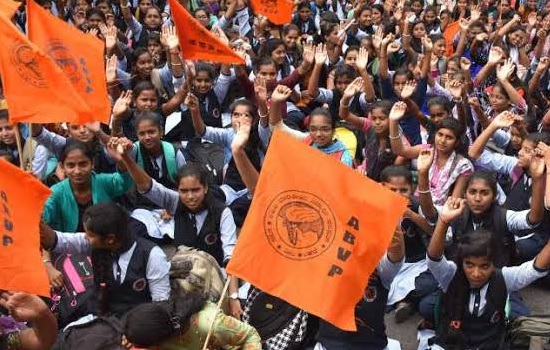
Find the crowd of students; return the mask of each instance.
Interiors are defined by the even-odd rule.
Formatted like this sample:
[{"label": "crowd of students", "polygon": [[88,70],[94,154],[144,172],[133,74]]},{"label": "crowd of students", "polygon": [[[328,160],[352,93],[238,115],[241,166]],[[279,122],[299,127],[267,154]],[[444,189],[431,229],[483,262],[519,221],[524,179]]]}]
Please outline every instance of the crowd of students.
[{"label": "crowd of students", "polygon": [[[125,348],[201,349],[212,318],[216,319],[210,348],[347,350],[388,348],[383,315],[393,309],[398,323],[417,311],[423,319],[421,349],[506,349],[506,320],[530,313],[517,291],[546,276],[550,268],[550,213],[550,72],[550,2],[541,0],[296,0],[294,13],[286,25],[278,26],[253,11],[248,0],[178,0],[196,20],[244,59],[242,66],[187,60],[181,51],[167,0],[34,0],[56,16],[105,42],[106,80],[112,107],[111,124],[9,124],[9,99],[0,112],[0,157],[28,171],[52,188],[45,206],[41,226],[42,251],[53,294],[66,287],[64,276],[52,262],[62,253],[90,256],[97,301],[88,310],[93,315],[113,315],[122,318]],[[209,253],[223,269],[229,262],[252,199],[271,136],[276,129],[290,135],[410,200],[407,210],[395,230],[394,239],[369,280],[365,293],[355,308],[357,332],[347,332],[300,310],[269,335],[254,327],[250,304],[262,292],[253,288],[242,294],[244,282],[231,277],[226,315],[200,293],[190,293],[184,298],[171,296],[170,261],[174,248],[183,245]],[[15,291],[1,293],[0,344],[6,349],[44,349],[52,347],[56,332],[75,320],[56,320],[42,299]],[[224,152],[220,170],[192,157],[190,150],[215,145]],[[12,20],[23,33],[27,27],[24,0]]]}]

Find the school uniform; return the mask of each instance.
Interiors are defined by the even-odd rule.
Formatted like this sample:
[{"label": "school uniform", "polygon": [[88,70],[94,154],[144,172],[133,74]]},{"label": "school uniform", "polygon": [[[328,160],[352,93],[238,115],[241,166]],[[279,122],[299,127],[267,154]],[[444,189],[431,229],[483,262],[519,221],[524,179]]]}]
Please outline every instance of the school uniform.
[{"label": "school uniform", "polygon": [[344,331],[323,320],[320,320],[316,350],[382,350],[386,348],[388,341],[385,330],[384,317],[388,294],[389,289],[393,279],[398,272],[402,265],[402,261],[394,263],[389,260],[386,253],[380,261],[376,270],[370,277],[362,299],[357,304],[355,310],[355,315],[357,330],[356,332]]},{"label": "school uniform", "polygon": [[[108,301],[109,311],[115,315],[120,316],[132,308],[140,304],[152,301],[156,302],[168,300],[170,296],[170,289],[169,276],[170,264],[163,251],[159,247],[144,239],[131,239],[121,250],[109,253],[112,255],[112,273],[108,287]],[[54,253],[63,254],[81,254],[92,255],[92,263],[97,252],[93,250],[84,233],[68,233],[56,232],[57,242],[53,250]]]},{"label": "school uniform", "polygon": [[[518,291],[529,285],[538,279],[547,275],[548,271],[540,270],[534,266],[534,261],[528,261],[519,266],[507,267],[495,271],[486,284],[479,288],[470,288],[469,296],[465,301],[463,320],[459,320],[461,324],[463,349],[471,349],[491,350],[500,348],[502,335],[505,330],[505,307],[507,294]],[[457,270],[457,265],[452,261],[448,261],[444,256],[439,260],[435,260],[428,256],[428,267],[443,289],[444,293],[448,293],[449,287],[453,285]],[[505,289],[503,293],[497,284],[502,284]],[[443,327],[450,327],[444,320]],[[438,346],[446,346],[439,341]]]}]

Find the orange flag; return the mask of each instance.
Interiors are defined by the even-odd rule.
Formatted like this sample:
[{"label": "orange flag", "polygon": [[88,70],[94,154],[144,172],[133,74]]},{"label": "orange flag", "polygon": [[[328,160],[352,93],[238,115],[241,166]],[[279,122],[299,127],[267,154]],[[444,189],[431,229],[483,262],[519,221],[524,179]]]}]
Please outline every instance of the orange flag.
[{"label": "orange flag", "polygon": [[32,175],[28,174],[4,160],[0,159],[0,210],[0,242],[0,290],[19,291],[50,297],[50,283],[42,259],[40,248],[39,224],[44,203],[48,197],[51,191]]},{"label": "orange flag", "polygon": [[92,121],[92,114],[85,102],[76,92],[68,79],[57,65],[37,47],[26,38],[13,24],[8,17],[0,14],[0,38],[3,47],[0,51],[0,74],[2,78],[3,89],[9,108],[11,122],[27,122],[44,123],[67,122],[80,122],[87,119]]},{"label": "orange flag", "polygon": [[370,276],[389,245],[397,223],[406,208],[406,199],[386,189],[356,172],[334,159],[281,132],[276,132],[271,141],[251,206],[227,270],[229,274],[242,278],[264,291],[322,318],[344,330],[356,331],[354,312],[356,304],[362,297]]},{"label": "orange flag", "polygon": [[188,13],[186,9],[179,4],[177,0],[169,0],[172,17],[175,24],[180,43],[180,47],[182,52],[182,56],[186,59],[193,60],[202,60],[230,64],[244,64],[244,60],[212,33],[204,27]]},{"label": "orange flag", "polygon": [[444,37],[446,42],[446,56],[448,57],[452,56],[454,52],[453,43],[455,35],[460,31],[460,26],[458,21],[453,22],[446,26],[446,28],[443,34]]},{"label": "orange flag", "polygon": [[0,14],[1,14],[9,18],[11,18],[14,14],[21,4],[22,3],[15,2],[11,0],[3,0],[1,1],[0,2]]},{"label": "orange flag", "polygon": [[55,17],[32,0],[27,0],[28,20],[28,33],[30,40],[51,57],[61,68],[66,76],[74,86],[77,92],[88,105],[96,120],[105,123],[109,122],[111,107],[107,92],[104,59],[104,43],[94,36],[86,34],[65,22]]},{"label": "orange flag", "polygon": [[254,12],[264,16],[268,18],[271,22],[277,25],[283,25],[291,22],[292,14],[294,10],[294,2],[287,0],[252,0],[251,2]]}]

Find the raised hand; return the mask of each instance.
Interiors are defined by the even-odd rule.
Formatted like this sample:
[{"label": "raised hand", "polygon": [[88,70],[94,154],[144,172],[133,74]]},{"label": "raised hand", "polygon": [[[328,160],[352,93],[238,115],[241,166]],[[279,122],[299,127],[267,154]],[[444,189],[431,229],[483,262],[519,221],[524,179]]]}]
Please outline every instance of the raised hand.
[{"label": "raised hand", "polygon": [[199,109],[199,103],[198,99],[194,94],[190,93],[188,94],[187,94],[184,104],[188,107],[190,111],[198,111]]},{"label": "raised hand", "polygon": [[453,97],[458,99],[458,98],[462,97],[463,90],[462,85],[462,83],[458,80],[452,80],[447,84],[446,89],[450,92]]},{"label": "raised hand", "polygon": [[98,121],[92,121],[94,122],[89,122],[85,124],[86,128],[95,134],[101,131],[101,123]]},{"label": "raised hand", "polygon": [[116,55],[112,55],[107,59],[106,64],[106,82],[109,84],[115,83],[117,80],[117,63],[118,59]]},{"label": "raised hand", "polygon": [[516,122],[520,122],[524,119],[523,118],[508,111],[504,111],[499,114],[495,117],[491,123],[493,125],[498,128],[507,128],[511,126]]},{"label": "raised hand", "polygon": [[464,31],[467,31],[469,28],[470,21],[466,18],[460,18],[459,20],[459,24],[460,28]]},{"label": "raised hand", "polygon": [[315,57],[315,47],[313,43],[306,43],[303,47],[303,59],[304,63],[309,64],[313,64]]},{"label": "raised hand", "polygon": [[475,40],[481,42],[485,41],[489,39],[489,35],[487,33],[483,32],[484,33],[480,33],[475,36]]},{"label": "raised hand", "polygon": [[161,36],[163,45],[164,46],[169,49],[175,49],[179,47],[179,40],[176,31],[175,27],[171,25],[166,25],[162,27],[162,32]]},{"label": "raised hand", "polygon": [[471,61],[467,58],[465,57],[461,57],[460,60],[460,66],[463,71],[469,71],[471,67]]},{"label": "raised hand", "polygon": [[418,157],[417,158],[417,169],[419,173],[427,173],[429,170],[433,162],[434,158],[434,150],[432,147],[428,147],[421,150]]},{"label": "raised hand", "polygon": [[17,292],[9,292],[5,291],[0,294],[0,305],[6,309],[13,318],[15,320],[19,322],[33,322],[38,320],[45,313],[49,312],[47,305],[37,296],[25,293]]},{"label": "raised hand", "polygon": [[431,52],[433,49],[433,45],[432,40],[428,37],[430,36],[425,35],[422,39],[422,44],[424,48],[425,51]]},{"label": "raised hand", "polygon": [[381,47],[384,36],[384,32],[382,26],[379,26],[376,30],[374,35],[373,38],[373,45],[375,49],[379,50]]},{"label": "raised hand", "polygon": [[509,79],[513,72],[515,67],[515,65],[511,59],[510,58],[506,60],[505,60],[503,64],[499,67],[497,69],[497,77],[500,81],[504,81]]},{"label": "raised hand", "polygon": [[271,98],[272,102],[280,102],[278,103],[284,102],[289,98],[292,93],[292,89],[286,86],[282,85],[278,85],[272,93]]},{"label": "raised hand", "polygon": [[550,167],[550,146],[542,142],[539,142],[535,151],[537,154],[543,157],[546,167]]},{"label": "raised hand", "polygon": [[496,64],[500,62],[503,59],[504,55],[502,49],[498,47],[494,46],[490,49],[488,60],[488,63],[492,64]]},{"label": "raised hand", "polygon": [[231,144],[231,147],[233,150],[238,149],[244,149],[249,139],[251,130],[251,120],[247,118],[242,118],[237,122],[236,129],[236,133]]},{"label": "raised hand", "polygon": [[401,97],[402,99],[406,99],[410,98],[413,94],[415,90],[417,85],[416,81],[412,80],[406,83],[401,92]]},{"label": "raised hand", "polygon": [[359,71],[363,71],[366,69],[368,62],[369,57],[368,54],[368,50],[363,47],[360,47],[355,63],[355,68]]},{"label": "raised hand", "polygon": [[392,42],[394,41],[395,37],[392,33],[389,33],[383,38],[381,42],[381,46],[385,48]]},{"label": "raised hand", "polygon": [[537,65],[536,72],[541,73],[543,73],[547,71],[550,65],[550,57],[542,57],[540,60],[539,64]]},{"label": "raised hand", "polygon": [[97,36],[99,32],[100,31],[96,28],[91,28],[93,29],[90,29],[86,32],[89,34],[95,37],[97,37]]},{"label": "raised hand", "polygon": [[254,82],[254,88],[255,94],[258,100],[265,101],[267,101],[267,90],[265,82],[265,79],[258,77],[257,76]]},{"label": "raised hand", "polygon": [[118,99],[116,101],[113,107],[112,114],[113,112],[113,118],[117,118],[125,114],[129,109],[130,105],[132,101],[132,91],[128,90],[123,92],[122,92]]},{"label": "raised hand", "polygon": [[363,84],[363,80],[360,76],[347,86],[343,94],[344,99],[345,98],[350,99],[354,97],[356,93],[360,92],[362,89]]},{"label": "raised hand", "polygon": [[103,24],[100,24],[100,28],[105,39],[105,45],[107,50],[113,50],[117,43],[117,27],[114,26],[108,27]]},{"label": "raised hand", "polygon": [[527,22],[530,27],[534,27],[537,23],[537,14],[536,12],[533,12],[529,13]]},{"label": "raised hand", "polygon": [[401,48],[400,42],[394,41],[387,46],[387,50],[388,54],[390,54],[398,52]]},{"label": "raised hand", "polygon": [[[535,153],[531,158],[531,160],[529,164],[529,172],[532,178],[539,178],[543,176],[546,167],[545,160],[542,155],[541,155],[536,152]],[[537,148],[538,150],[538,145]]]},{"label": "raised hand", "polygon": [[462,214],[464,210],[465,206],[465,200],[461,198],[449,197],[446,202],[441,211],[440,215],[440,219],[444,221],[445,223],[450,224]]},{"label": "raised hand", "polygon": [[391,111],[390,109],[389,119],[397,121],[401,119],[405,114],[407,109],[407,104],[401,101],[398,101],[393,105]]},{"label": "raised hand", "polygon": [[479,5],[475,5],[471,8],[470,19],[471,22],[477,21],[480,17],[481,16],[480,5],[478,4]]},{"label": "raised hand", "polygon": [[325,45],[321,43],[322,44],[318,44],[315,48],[315,52],[314,57],[316,66],[320,66],[324,65],[328,57],[327,51]]}]

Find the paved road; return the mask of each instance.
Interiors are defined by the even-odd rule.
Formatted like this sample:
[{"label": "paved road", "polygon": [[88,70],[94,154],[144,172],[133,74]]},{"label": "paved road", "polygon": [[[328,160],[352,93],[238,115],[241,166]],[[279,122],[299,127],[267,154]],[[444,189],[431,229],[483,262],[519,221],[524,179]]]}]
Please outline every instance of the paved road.
[{"label": "paved road", "polygon": [[[386,315],[386,324],[388,328],[388,335],[392,338],[400,341],[402,350],[416,350],[418,345],[416,338],[416,328],[420,320],[419,316],[415,315],[405,322],[401,324],[396,324],[394,320],[394,311]],[[532,314],[550,314],[550,291],[547,287],[546,289],[539,286],[530,286],[522,291],[521,293],[527,305],[530,307]]]}]

